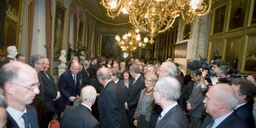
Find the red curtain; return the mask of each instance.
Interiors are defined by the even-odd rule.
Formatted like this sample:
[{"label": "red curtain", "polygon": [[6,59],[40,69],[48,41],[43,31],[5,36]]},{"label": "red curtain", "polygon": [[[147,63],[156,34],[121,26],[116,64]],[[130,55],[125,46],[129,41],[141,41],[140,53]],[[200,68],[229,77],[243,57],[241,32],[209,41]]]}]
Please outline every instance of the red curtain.
[{"label": "red curtain", "polygon": [[28,51],[26,52],[28,52],[27,56],[28,54],[28,60],[30,57],[32,44],[33,34],[34,17],[34,12],[35,2],[34,0],[29,0],[28,3]]},{"label": "red curtain", "polygon": [[51,46],[52,32],[52,0],[46,0],[46,7],[45,11],[46,10],[45,14],[46,18],[45,17],[46,21],[46,45],[50,46],[50,48],[47,47],[46,50],[47,57],[50,61],[52,56],[51,54],[51,50],[53,46]]}]

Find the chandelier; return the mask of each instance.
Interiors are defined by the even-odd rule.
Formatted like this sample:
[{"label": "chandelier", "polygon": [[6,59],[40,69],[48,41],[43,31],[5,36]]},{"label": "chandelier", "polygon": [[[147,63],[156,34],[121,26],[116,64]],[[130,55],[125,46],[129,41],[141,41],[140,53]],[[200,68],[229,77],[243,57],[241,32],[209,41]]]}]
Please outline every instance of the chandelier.
[{"label": "chandelier", "polygon": [[188,23],[192,22],[197,14],[200,18],[200,16],[204,16],[209,13],[211,6],[212,0],[102,0],[101,4],[107,9],[107,15],[112,18],[116,17],[122,12],[129,15],[129,22],[134,26],[142,32],[147,33],[150,38],[149,42],[154,43],[153,39],[157,34],[162,33],[169,29],[173,24],[177,17],[181,16],[184,21]]},{"label": "chandelier", "polygon": [[115,37],[117,45],[119,46],[124,54],[125,55],[129,55],[129,53],[132,57],[132,53],[139,47],[144,48],[146,47],[146,43],[148,43],[148,39],[149,38],[145,37],[142,43],[141,39],[141,35],[139,34],[139,30],[137,29],[135,30],[134,29],[130,30],[127,34],[126,32],[122,37],[122,40],[119,35],[116,35]]}]

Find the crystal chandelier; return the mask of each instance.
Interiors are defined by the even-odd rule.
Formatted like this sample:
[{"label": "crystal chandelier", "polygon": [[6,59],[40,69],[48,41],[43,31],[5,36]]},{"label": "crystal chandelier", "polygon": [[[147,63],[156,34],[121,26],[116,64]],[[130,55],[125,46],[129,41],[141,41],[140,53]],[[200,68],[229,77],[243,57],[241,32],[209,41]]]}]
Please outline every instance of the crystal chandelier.
[{"label": "crystal chandelier", "polygon": [[119,35],[116,35],[115,37],[117,45],[120,47],[124,54],[129,55],[129,53],[132,57],[132,53],[139,47],[144,48],[146,47],[146,43],[148,43],[148,39],[149,38],[145,37],[142,43],[141,38],[141,34],[140,36],[139,31],[138,29],[134,30],[135,29],[131,30],[127,33],[126,33],[122,36],[122,40]]},{"label": "crystal chandelier", "polygon": [[129,15],[129,20],[131,24],[137,28],[142,32],[147,33],[150,38],[150,43],[154,43],[153,37],[160,33],[162,33],[169,29],[173,24],[177,17],[181,16],[184,21],[188,23],[192,22],[197,14],[200,18],[200,16],[204,16],[209,13],[211,6],[212,0],[102,0],[101,4],[107,9],[107,15],[113,18],[117,16],[122,12]]}]

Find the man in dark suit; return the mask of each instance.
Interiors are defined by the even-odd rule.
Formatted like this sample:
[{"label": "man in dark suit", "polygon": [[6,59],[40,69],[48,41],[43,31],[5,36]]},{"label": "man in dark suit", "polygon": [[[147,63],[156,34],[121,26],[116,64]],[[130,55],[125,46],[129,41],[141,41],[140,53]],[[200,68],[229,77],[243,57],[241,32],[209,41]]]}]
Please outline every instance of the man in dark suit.
[{"label": "man in dark suit", "polygon": [[62,112],[63,112],[67,105],[73,105],[73,103],[76,99],[77,98],[80,91],[79,92],[80,82],[80,75],[79,70],[80,72],[80,66],[78,62],[76,61],[74,61],[71,63],[70,70],[65,71],[60,77],[59,80],[59,89],[61,96],[57,103],[57,110],[59,119]]},{"label": "man in dark suit", "polygon": [[234,111],[235,107],[237,106],[238,100],[236,96],[234,91],[230,85],[226,84],[217,84],[213,86],[212,86],[206,94],[206,97],[203,102],[205,104],[206,110],[208,114],[202,123],[200,128],[209,128],[207,127],[214,128],[247,128],[247,127],[244,122],[240,119]]},{"label": "man in dark suit", "polygon": [[31,106],[29,106],[33,101],[33,100],[38,93],[39,95],[39,88],[38,88],[40,85],[37,72],[32,68],[26,64],[19,62],[13,61],[15,62],[8,63],[3,66],[0,71],[0,85],[4,90],[7,103],[9,105],[6,110],[7,112],[7,125],[5,125],[9,128],[20,128],[18,127],[25,128],[23,127],[28,128],[29,126],[32,128],[39,128],[37,117],[37,112],[35,108]]},{"label": "man in dark suit", "polygon": [[60,97],[61,96],[57,85],[54,82],[54,80],[50,73],[48,72],[49,64],[49,60],[48,58],[44,58],[44,71],[39,72],[39,77],[44,88],[44,95],[43,99],[44,107],[44,112],[42,118],[42,123],[40,125],[41,128],[48,128],[48,125],[49,123],[52,119],[53,114],[55,107],[55,101],[57,101]]},{"label": "man in dark suit", "polygon": [[231,86],[234,90],[236,95],[238,98],[238,104],[236,108],[235,109],[236,114],[242,119],[249,128],[253,128],[255,127],[253,114],[252,113],[252,105],[251,105],[247,102],[252,99],[254,96],[255,87],[251,81],[245,79],[237,78],[232,81],[232,85]]},{"label": "man in dark suit", "polygon": [[204,108],[204,105],[202,101],[203,101],[205,97],[202,93],[201,85],[202,86],[204,87],[202,75],[202,72],[199,70],[195,70],[194,77],[194,83],[193,90],[189,99],[187,102],[187,110],[189,110],[189,113],[191,117],[191,120],[192,128],[199,128],[201,125],[202,121],[201,119]]},{"label": "man in dark suit", "polygon": [[100,125],[96,118],[92,115],[91,111],[92,111],[91,107],[95,102],[97,93],[96,92],[95,88],[92,86],[86,86],[81,90],[81,94],[80,95],[82,103],[77,106],[71,106],[66,109],[65,110],[61,118],[61,127],[64,128],[99,128],[100,126]]},{"label": "man in dark suit", "polygon": [[104,87],[101,91],[98,101],[99,112],[100,116],[100,120],[101,128],[123,128],[127,127],[127,119],[125,116],[125,109],[124,105],[125,101],[125,97],[124,96],[121,88],[114,83],[111,79],[110,72],[108,68],[100,68],[97,72],[97,77],[100,84],[104,86]]},{"label": "man in dark suit", "polygon": [[127,102],[125,103],[125,107],[127,110],[128,121],[130,128],[135,128],[134,122],[134,118],[133,117],[135,113],[137,106],[138,101],[140,96],[141,90],[145,88],[144,78],[141,74],[139,65],[135,64],[134,64],[132,65],[131,65],[129,69],[130,69],[130,73],[133,79],[134,79],[132,83],[127,92]]},{"label": "man in dark suit", "polygon": [[153,95],[155,99],[155,103],[159,105],[160,105],[163,110],[159,116],[157,121],[156,128],[189,128],[189,125],[188,120],[180,106],[178,105],[177,100],[179,99],[181,92],[181,88],[180,84],[177,80],[176,78],[172,77],[168,76],[170,77],[165,77],[159,78],[159,79],[155,85],[153,92]]},{"label": "man in dark suit", "polygon": [[82,85],[83,87],[90,84],[90,75],[88,70],[90,66],[90,62],[86,60],[83,62],[83,68],[81,72],[82,78],[81,77],[82,83]]},{"label": "man in dark suit", "polygon": [[118,79],[122,76],[121,75],[120,71],[116,68],[111,68],[110,71],[111,69],[110,73],[111,71],[111,79],[119,86],[120,86],[122,90],[125,97],[125,102],[127,99],[127,87]]},{"label": "man in dark suit", "polygon": [[6,109],[8,105],[7,104],[4,96],[2,95],[0,95],[0,114],[1,112],[0,117],[0,128],[5,128],[6,127],[7,115]]}]

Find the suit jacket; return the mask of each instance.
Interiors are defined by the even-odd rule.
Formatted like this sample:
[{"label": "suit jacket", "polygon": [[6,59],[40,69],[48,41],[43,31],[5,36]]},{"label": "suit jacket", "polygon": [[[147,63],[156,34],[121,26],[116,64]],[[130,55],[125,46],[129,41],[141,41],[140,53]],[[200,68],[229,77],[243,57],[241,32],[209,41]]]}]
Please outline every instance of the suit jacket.
[{"label": "suit jacket", "polygon": [[125,99],[121,87],[116,84],[112,81],[111,81],[107,83],[107,84],[102,90],[99,97],[98,101],[98,105],[100,117],[101,128],[124,128],[128,126],[127,118],[124,103],[125,103]]},{"label": "suit jacket", "polygon": [[118,86],[120,86],[124,94],[125,100],[126,102],[127,100],[127,93],[128,89],[127,88],[123,82],[119,80],[117,83]]},{"label": "suit jacket", "polygon": [[[37,112],[35,108],[29,105],[27,105],[26,108],[29,120],[29,121],[31,128],[39,128],[39,126],[37,118]],[[7,128],[19,128],[18,124],[16,122],[10,114],[6,111],[7,113],[7,122],[6,124]]]},{"label": "suit jacket", "polygon": [[90,80],[89,76],[89,72],[87,69],[87,72],[85,68],[83,68],[81,72],[82,78],[81,77],[82,82],[82,86],[90,85],[89,84]]},{"label": "suit jacket", "polygon": [[[247,128],[247,127],[244,123],[237,115],[234,111],[232,114],[231,114],[216,127],[217,128]],[[205,128],[209,125],[213,118],[209,115],[208,114],[202,123],[200,128]]]},{"label": "suit jacket", "polygon": [[206,96],[202,95],[201,89],[201,85],[197,85],[199,84],[197,83],[194,88],[191,94],[188,102],[190,103],[192,109],[190,111],[190,115],[197,118],[201,118],[203,110],[204,110],[204,105],[203,101],[205,97]]},{"label": "suit jacket", "polygon": [[136,109],[138,101],[140,96],[141,90],[145,88],[145,86],[144,79],[142,75],[141,74],[137,80],[136,80],[134,84],[131,84],[128,90],[127,95],[127,101],[129,109],[129,110]]},{"label": "suit jacket", "polygon": [[[153,93],[151,93],[149,99],[146,110],[146,114],[145,117],[146,121],[148,121],[149,123],[151,115],[152,111],[155,106],[154,100]],[[144,95],[146,95],[146,88],[144,88],[141,92],[140,97],[139,99],[137,108],[135,113],[134,116],[135,119],[139,117],[140,116],[141,106],[142,108],[142,103]]]},{"label": "suit jacket", "polygon": [[175,106],[166,113],[167,114],[163,116],[161,120],[157,123],[156,128],[189,128],[189,125],[188,120],[183,111],[180,107],[181,106],[177,105]]},{"label": "suit jacket", "polygon": [[72,71],[68,70],[66,71],[60,76],[59,81],[59,89],[61,96],[61,97],[58,102],[58,107],[63,107],[65,108],[70,102],[68,98],[71,96],[75,96],[79,95],[80,91],[80,84],[79,86],[80,82],[79,83],[80,79],[80,74],[79,72],[76,76],[77,81],[77,85],[75,87],[73,77],[71,72]]},{"label": "suit jacket", "polygon": [[100,125],[96,118],[92,115],[90,109],[85,106],[81,104],[78,105],[80,106],[73,106],[67,107],[63,113],[62,117],[61,118],[61,128],[99,128],[100,126]]},{"label": "suit jacket", "polygon": [[[44,89],[43,92],[44,90],[44,100],[43,98],[44,108],[45,112],[53,112],[55,107],[55,102],[52,100],[55,99],[57,97],[58,87],[54,82],[54,80],[52,76],[47,72],[39,72],[39,76],[41,80],[41,83]],[[47,73],[47,77],[46,75]]]},{"label": "suit jacket", "polygon": [[243,120],[245,124],[246,124],[248,128],[253,128],[255,127],[253,114],[252,113],[252,107],[247,103],[241,106],[237,109],[235,111],[238,116],[239,116],[241,120]]}]

